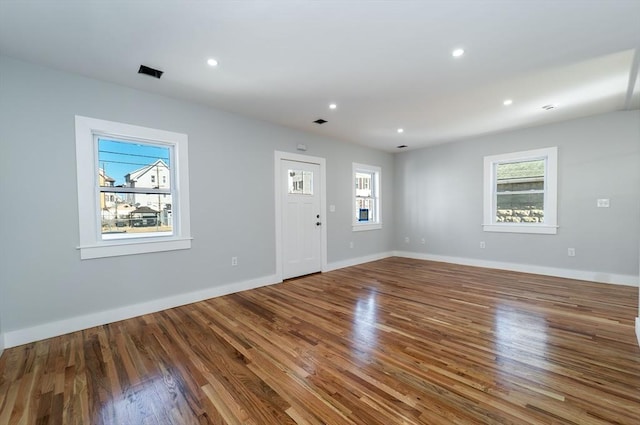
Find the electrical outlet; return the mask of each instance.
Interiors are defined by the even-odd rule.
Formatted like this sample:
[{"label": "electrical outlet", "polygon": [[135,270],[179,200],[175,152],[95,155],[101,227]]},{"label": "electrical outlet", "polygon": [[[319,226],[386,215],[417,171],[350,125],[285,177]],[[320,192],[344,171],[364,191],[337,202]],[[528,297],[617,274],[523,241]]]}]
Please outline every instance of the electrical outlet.
[{"label": "electrical outlet", "polygon": [[568,248],[568,256],[571,257],[575,257],[576,253],[575,252],[575,248]]},{"label": "electrical outlet", "polygon": [[352,250],[354,247],[354,243],[352,240],[349,244],[349,246]]},{"label": "electrical outlet", "polygon": [[609,199],[597,199],[597,207],[600,208],[608,208],[610,207],[610,203]]},{"label": "electrical outlet", "polygon": [[405,242],[406,243],[408,243],[406,244],[410,243],[410,238],[408,236],[404,238]]},{"label": "electrical outlet", "polygon": [[485,249],[486,247],[485,241],[480,241],[480,244],[479,245],[481,249]]},{"label": "electrical outlet", "polygon": [[237,266],[238,264],[238,257],[232,257],[231,261],[231,265],[233,266]]},{"label": "electrical outlet", "polygon": [[424,238],[421,239],[421,244],[424,245],[426,244],[426,239]]}]

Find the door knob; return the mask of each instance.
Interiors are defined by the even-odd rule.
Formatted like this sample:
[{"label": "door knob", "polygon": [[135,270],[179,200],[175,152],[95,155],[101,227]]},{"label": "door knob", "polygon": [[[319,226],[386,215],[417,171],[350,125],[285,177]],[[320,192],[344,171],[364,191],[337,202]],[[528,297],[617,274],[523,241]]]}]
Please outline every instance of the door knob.
[{"label": "door knob", "polygon": [[320,226],[321,224],[322,223],[318,221],[317,223],[316,221],[316,226]]}]

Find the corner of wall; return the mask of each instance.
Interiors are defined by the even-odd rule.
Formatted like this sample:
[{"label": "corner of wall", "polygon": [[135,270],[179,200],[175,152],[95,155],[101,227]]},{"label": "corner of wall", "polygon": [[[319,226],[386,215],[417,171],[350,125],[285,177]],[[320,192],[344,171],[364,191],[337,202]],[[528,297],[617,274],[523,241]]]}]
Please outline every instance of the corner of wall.
[{"label": "corner of wall", "polygon": [[394,253],[390,251],[370,255],[334,262],[328,263],[322,271],[327,272],[339,269],[353,266],[370,262],[379,260],[390,257],[394,255]]},{"label": "corner of wall", "polygon": [[638,275],[624,275],[592,272],[587,271],[548,267],[525,264],[494,261],[470,258],[445,256],[405,251],[395,251],[394,255],[401,257],[457,264],[471,266],[497,269],[558,277],[563,278],[629,286],[638,286]]}]

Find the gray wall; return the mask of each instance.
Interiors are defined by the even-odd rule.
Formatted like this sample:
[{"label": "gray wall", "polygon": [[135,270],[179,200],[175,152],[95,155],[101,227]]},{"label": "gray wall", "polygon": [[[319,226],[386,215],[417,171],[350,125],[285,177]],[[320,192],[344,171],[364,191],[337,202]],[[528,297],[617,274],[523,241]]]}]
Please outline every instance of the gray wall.
[{"label": "gray wall", "polygon": [[[396,154],[396,249],[435,255],[634,276],[638,274],[638,245],[640,205],[640,115],[637,110],[608,114],[478,138]],[[558,145],[558,235],[538,235],[483,232],[481,225],[483,218],[483,156],[540,148]],[[610,198],[611,208],[596,208],[596,198]],[[567,257],[567,247],[575,247],[576,257]],[[479,241],[486,241],[486,249],[479,249]],[[411,237],[408,245],[404,240],[405,236]],[[421,244],[420,238],[425,238],[426,244]]]},{"label": "gray wall", "polygon": [[[636,276],[639,270],[640,162],[640,117],[637,111],[615,113],[557,124],[490,136],[393,155],[273,125],[179,100],[172,99],[0,57],[0,196],[4,201],[0,216],[0,333],[180,294],[275,274],[273,150],[294,151],[298,142],[308,145],[307,154],[327,158],[327,205],[336,205],[336,213],[328,213],[328,262],[337,263],[393,250]],[[193,246],[191,250],[79,261],[74,120],[76,114],[189,134],[191,199]],[[482,158],[487,155],[545,147],[559,146],[559,231],[557,235],[519,235],[482,232]],[[351,232],[351,162],[382,166],[383,231]],[[610,209],[595,209],[596,198],[611,198]],[[230,267],[230,256],[239,256],[240,266]],[[576,248],[576,257],[566,257],[567,246]],[[486,241],[487,248],[479,250],[480,240]]]},{"label": "gray wall", "polygon": [[[0,308],[0,355],[1,355],[4,349],[4,332],[2,326],[2,312]],[[0,291],[0,296],[2,295]]]},{"label": "gray wall", "polygon": [[[381,166],[383,170],[383,187],[393,187],[393,155],[273,125],[187,102],[168,98],[37,66],[0,56],[0,141],[3,147],[0,162],[0,195],[4,202],[1,214],[0,308],[4,333],[49,322],[275,274],[274,195],[274,150],[293,151],[299,142],[309,146],[306,154],[327,158],[327,205],[336,204],[336,212],[328,215],[328,262],[337,262],[392,250],[393,233],[391,224],[378,231],[351,233],[351,162],[358,162]],[[75,114],[189,134],[192,246],[189,250],[79,261],[74,120]],[[393,223],[393,198],[390,189],[383,199],[384,217]],[[238,256],[240,266],[230,267],[230,256]],[[356,247],[348,248],[353,239]]]}]

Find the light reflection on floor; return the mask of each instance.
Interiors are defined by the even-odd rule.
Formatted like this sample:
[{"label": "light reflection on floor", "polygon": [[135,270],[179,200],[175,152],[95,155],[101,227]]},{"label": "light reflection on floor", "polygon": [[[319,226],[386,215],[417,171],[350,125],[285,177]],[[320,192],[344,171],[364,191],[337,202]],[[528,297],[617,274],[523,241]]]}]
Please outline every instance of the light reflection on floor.
[{"label": "light reflection on floor", "polygon": [[[540,370],[553,370],[547,359],[549,347],[548,342],[548,325],[544,316],[536,312],[521,310],[515,305],[500,304],[496,308],[494,319],[494,326],[495,338],[494,349],[496,356],[496,366],[498,375],[502,375],[527,379],[532,379],[540,385],[545,383],[545,375]],[[505,384],[502,380],[498,379],[500,383]]]},{"label": "light reflection on floor", "polygon": [[376,348],[378,343],[377,338],[377,330],[376,326],[377,320],[377,296],[376,292],[372,290],[366,298],[362,298],[357,301],[354,310],[353,329],[354,339],[357,344],[355,348],[358,352],[358,356],[363,360],[368,359],[371,352]]},{"label": "light reflection on floor", "polygon": [[179,411],[187,404],[171,374],[165,371],[163,375],[158,375],[152,378],[147,378],[135,385],[123,389],[122,393],[106,401],[99,410],[100,420],[95,419],[97,423],[140,424],[160,424],[175,423],[170,416],[174,413],[179,418],[190,417]]},{"label": "light reflection on floor", "polygon": [[523,311],[511,305],[499,304],[496,309],[494,320],[496,340],[496,344],[501,347],[507,347],[523,345],[531,349],[533,346],[536,354],[542,355],[546,354],[547,332],[547,324],[545,318],[540,314],[529,311]]}]

